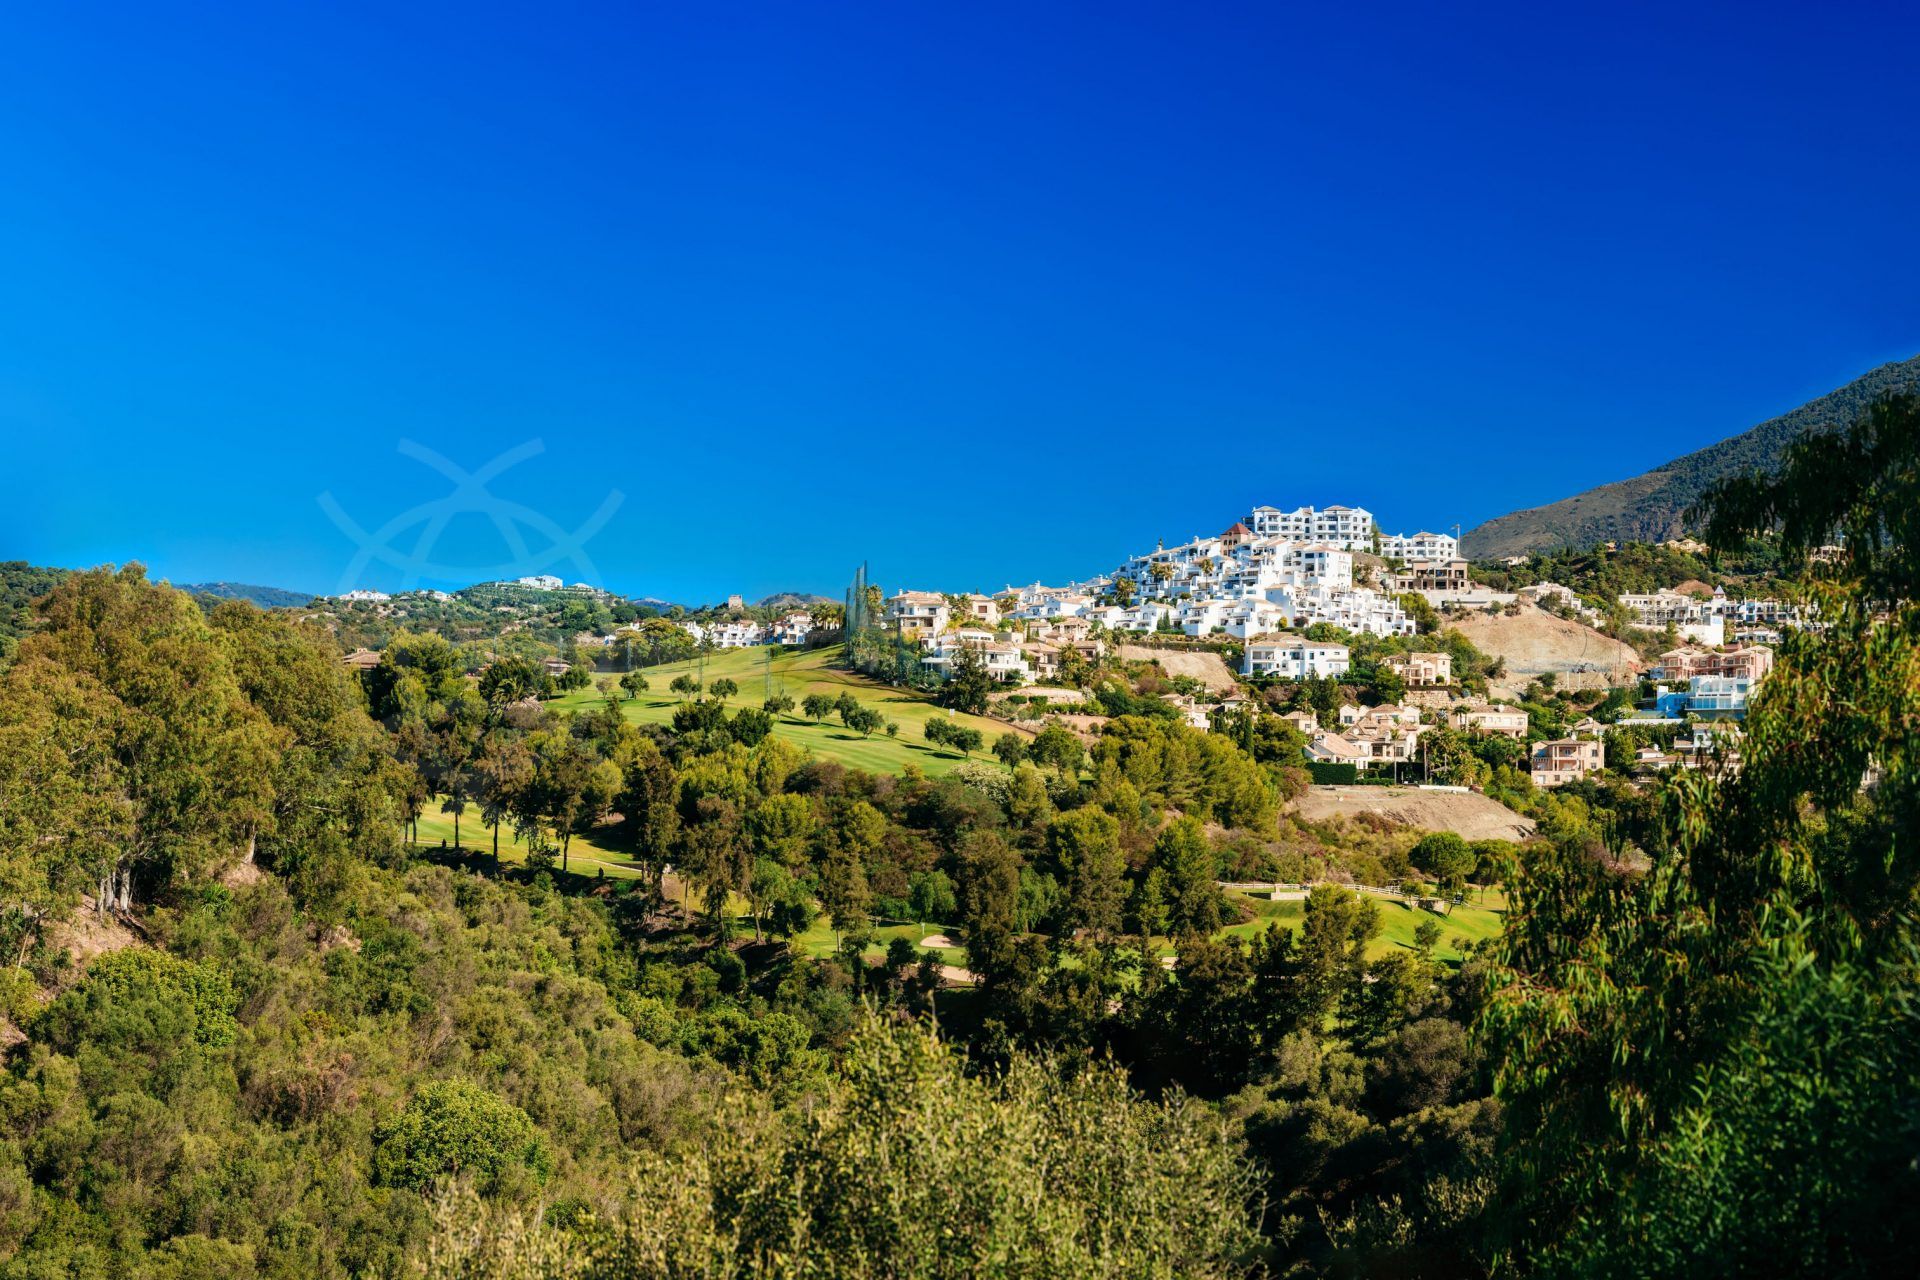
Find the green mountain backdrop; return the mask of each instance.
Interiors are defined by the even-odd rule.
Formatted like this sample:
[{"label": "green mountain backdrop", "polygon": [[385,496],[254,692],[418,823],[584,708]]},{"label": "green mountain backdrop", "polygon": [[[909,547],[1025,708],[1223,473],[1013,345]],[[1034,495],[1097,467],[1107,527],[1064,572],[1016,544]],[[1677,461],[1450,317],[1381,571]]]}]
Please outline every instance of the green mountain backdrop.
[{"label": "green mountain backdrop", "polygon": [[269,586],[221,581],[178,585],[179,589],[190,594],[211,596],[222,599],[234,599],[247,601],[261,608],[304,607],[314,599],[312,594]]},{"label": "green mountain backdrop", "polygon": [[1663,541],[1683,535],[1683,513],[1709,487],[1724,476],[1775,466],[1785,444],[1807,430],[1825,430],[1852,420],[1871,400],[1888,391],[1920,388],[1920,356],[1880,367],[1829,394],[1734,437],[1685,456],[1643,475],[1601,486],[1545,506],[1515,512],[1484,523],[1463,535],[1462,554],[1475,559],[1503,557],[1609,540]]}]

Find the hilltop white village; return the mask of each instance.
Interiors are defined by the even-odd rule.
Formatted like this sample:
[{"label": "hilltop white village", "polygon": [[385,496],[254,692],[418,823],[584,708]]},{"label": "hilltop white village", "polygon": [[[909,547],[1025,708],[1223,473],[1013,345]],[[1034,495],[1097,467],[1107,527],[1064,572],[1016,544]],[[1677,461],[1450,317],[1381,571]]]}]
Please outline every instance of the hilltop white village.
[{"label": "hilltop white village", "polygon": [[[902,589],[882,598],[874,621],[911,656],[917,678],[941,682],[963,665],[978,665],[1002,690],[1028,689],[1051,710],[1073,711],[1079,696],[1062,674],[1094,664],[1117,646],[1231,651],[1242,687],[1167,694],[1190,724],[1203,729],[1246,705],[1248,691],[1279,682],[1340,681],[1351,673],[1356,637],[1413,638],[1421,633],[1412,602],[1455,616],[1535,606],[1579,622],[1599,624],[1600,613],[1568,588],[1548,582],[1505,593],[1475,582],[1454,536],[1433,531],[1387,535],[1365,507],[1334,505],[1287,510],[1259,505],[1219,533],[1132,555],[1099,576],[1057,585],[1006,586],[994,593]],[[1617,597],[1636,626],[1684,641],[1630,675],[1652,683],[1652,694],[1623,723],[1685,730],[1667,747],[1642,747],[1635,763],[1641,772],[1737,762],[1737,723],[1774,662],[1770,644],[1803,619],[1782,601],[1665,591]],[[1351,767],[1354,777],[1391,771],[1420,759],[1424,737],[1437,727],[1526,743],[1526,765],[1535,786],[1556,787],[1604,767],[1603,723],[1581,719],[1563,737],[1541,738],[1523,707],[1468,694],[1457,681],[1451,652],[1408,643],[1382,661],[1405,693],[1375,706],[1344,702],[1330,717],[1295,709],[1283,717],[1304,736],[1309,763]],[[681,618],[675,624],[706,649],[805,645],[824,628],[809,608],[753,618],[738,595],[703,618]],[[354,591],[337,598],[386,608],[410,596],[446,601],[446,593]],[[534,591],[600,593],[587,585],[538,574],[504,584]],[[622,640],[615,634],[577,637],[582,646],[607,647]]]},{"label": "hilltop white village", "polygon": [[[1531,603],[1589,623],[1600,616],[1569,589],[1549,582],[1506,593],[1475,584],[1454,535],[1428,531],[1388,535],[1365,507],[1335,505],[1287,510],[1259,505],[1219,533],[1133,555],[1099,576],[1055,586],[1036,582],[991,593],[903,589],[885,597],[879,618],[886,630],[913,649],[921,671],[943,679],[964,661],[976,660],[993,680],[1010,689],[1054,682],[1073,661],[1091,662],[1122,642],[1237,641],[1239,676],[1249,684],[1343,678],[1351,671],[1352,647],[1333,636],[1414,637],[1419,626],[1407,606],[1411,597],[1448,612],[1504,610]],[[1737,721],[1773,664],[1769,642],[1799,617],[1779,600],[1731,600],[1668,592],[1618,597],[1638,627],[1678,633],[1685,641],[1641,672],[1655,684],[1652,702],[1631,715],[1633,725],[1700,726],[1675,738],[1670,749],[1644,748],[1636,763],[1643,771],[1737,760]],[[1310,762],[1352,766],[1357,775],[1392,769],[1419,759],[1423,736],[1436,727],[1529,741],[1530,715],[1518,706],[1467,696],[1457,687],[1450,653],[1414,647],[1385,660],[1406,690],[1404,700],[1375,706],[1343,705],[1327,724],[1308,711],[1286,717],[1306,738]],[[1535,786],[1555,787],[1602,769],[1604,725],[1587,718],[1562,737],[1531,742],[1526,761]],[[815,622],[808,611],[795,610],[770,622],[741,619],[682,623],[693,637],[715,648],[804,643]],[[1197,728],[1244,704],[1243,692],[1168,695]]]}]

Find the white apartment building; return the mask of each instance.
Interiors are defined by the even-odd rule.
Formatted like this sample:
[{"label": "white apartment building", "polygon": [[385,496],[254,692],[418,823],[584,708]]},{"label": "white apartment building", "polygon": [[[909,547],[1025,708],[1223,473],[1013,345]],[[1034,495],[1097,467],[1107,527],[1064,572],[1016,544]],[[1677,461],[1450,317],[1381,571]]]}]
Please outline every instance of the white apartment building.
[{"label": "white apartment building", "polygon": [[1458,541],[1451,535],[1422,531],[1411,535],[1382,535],[1380,555],[1405,562],[1426,561],[1452,561],[1458,558]]},{"label": "white apartment building", "polygon": [[1619,603],[1633,613],[1636,625],[1658,631],[1671,626],[1682,635],[1703,644],[1718,646],[1724,642],[1725,632],[1724,617],[1716,611],[1714,602],[1700,600],[1671,590],[1651,593],[1623,593],[1618,597]]},{"label": "white apartment building", "polygon": [[767,629],[760,623],[748,621],[723,622],[704,625],[687,620],[680,625],[697,643],[703,641],[718,649],[749,647],[767,643]]},{"label": "white apartment building", "polygon": [[1372,513],[1360,508],[1335,505],[1319,510],[1309,506],[1285,513],[1271,506],[1256,507],[1242,523],[1257,537],[1278,538],[1301,542],[1326,542],[1347,550],[1371,551],[1376,526]]},{"label": "white apartment building", "polygon": [[1297,638],[1249,643],[1246,647],[1242,673],[1251,676],[1261,675],[1297,680],[1313,677],[1337,677],[1346,673],[1350,664],[1350,651],[1346,645],[1312,642]]}]

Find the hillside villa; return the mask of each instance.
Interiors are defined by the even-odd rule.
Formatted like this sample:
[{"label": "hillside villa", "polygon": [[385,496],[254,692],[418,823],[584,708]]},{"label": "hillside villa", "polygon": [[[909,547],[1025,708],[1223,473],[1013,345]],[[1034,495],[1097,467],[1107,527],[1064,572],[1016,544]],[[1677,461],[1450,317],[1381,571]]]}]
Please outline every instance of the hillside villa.
[{"label": "hillside villa", "polygon": [[1451,726],[1460,731],[1508,737],[1517,741],[1525,741],[1530,721],[1528,712],[1506,704],[1488,705],[1476,703],[1457,705],[1450,712]]},{"label": "hillside villa", "polygon": [[1764,679],[1774,665],[1774,651],[1763,646],[1741,646],[1716,650],[1687,647],[1664,652],[1647,674],[1653,680],[1684,681],[1699,676],[1717,676],[1742,678],[1754,683]]},{"label": "hillside villa", "polygon": [[1533,743],[1530,759],[1531,778],[1535,787],[1552,788],[1576,781],[1600,770],[1604,767],[1604,747],[1600,740],[1593,738],[1569,737]]},{"label": "hillside villa", "polygon": [[1649,675],[1661,682],[1655,686],[1654,711],[1660,717],[1698,716],[1713,719],[1743,719],[1752,695],[1771,671],[1775,657],[1772,650],[1762,646],[1745,646],[1718,650],[1683,648],[1664,653]]},{"label": "hillside villa", "polygon": [[938,592],[914,591],[904,590],[887,599],[885,618],[903,636],[929,636],[945,632],[951,624],[951,610],[946,597]]},{"label": "hillside villa", "polygon": [[1432,688],[1450,685],[1453,681],[1450,654],[1445,652],[1417,651],[1389,658],[1384,665],[1387,670],[1400,677],[1408,688]]}]

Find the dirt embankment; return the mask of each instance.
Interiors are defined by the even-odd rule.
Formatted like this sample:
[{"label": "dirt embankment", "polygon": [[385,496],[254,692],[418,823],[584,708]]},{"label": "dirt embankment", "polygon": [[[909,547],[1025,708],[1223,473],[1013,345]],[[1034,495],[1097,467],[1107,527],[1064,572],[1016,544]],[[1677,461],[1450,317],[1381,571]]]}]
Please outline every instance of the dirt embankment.
[{"label": "dirt embankment", "polygon": [[1512,617],[1500,613],[1467,615],[1450,623],[1483,652],[1505,660],[1506,677],[1493,683],[1496,696],[1514,697],[1537,676],[1552,673],[1562,689],[1597,689],[1632,683],[1646,664],[1633,648],[1585,625],[1528,606]]},{"label": "dirt embankment", "polygon": [[98,912],[94,897],[82,896],[80,904],[66,919],[48,923],[44,936],[51,947],[68,952],[74,963],[75,971],[81,971],[96,956],[141,944],[142,940],[121,918],[110,915],[104,917]]},{"label": "dirt embankment", "polygon": [[1187,676],[1201,681],[1210,690],[1220,693],[1232,693],[1238,684],[1220,654],[1209,651],[1188,651],[1156,648],[1138,645],[1121,645],[1119,651],[1122,658],[1131,661],[1157,661],[1168,676]]},{"label": "dirt embankment", "polygon": [[1521,840],[1533,833],[1535,822],[1478,793],[1363,785],[1351,786],[1312,786],[1295,804],[1295,812],[1310,822],[1370,814],[1397,825],[1423,831],[1451,831],[1468,840],[1492,839]]}]

